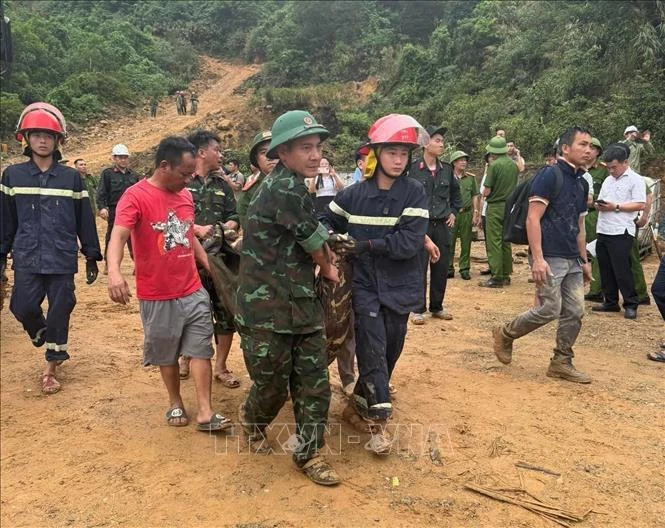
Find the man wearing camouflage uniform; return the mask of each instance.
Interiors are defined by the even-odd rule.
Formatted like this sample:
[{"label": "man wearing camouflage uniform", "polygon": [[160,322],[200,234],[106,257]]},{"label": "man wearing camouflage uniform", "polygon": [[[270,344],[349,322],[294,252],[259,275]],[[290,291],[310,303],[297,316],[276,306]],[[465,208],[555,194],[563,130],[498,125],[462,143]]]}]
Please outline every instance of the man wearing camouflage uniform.
[{"label": "man wearing camouflage uniform", "polygon": [[79,158],[74,161],[74,168],[78,171],[82,178],[88,194],[94,217],[97,215],[96,196],[96,191],[98,184],[97,178],[87,172],[87,165],[84,159]]},{"label": "man wearing camouflage uniform", "polygon": [[314,289],[314,266],[318,263],[322,277],[337,282],[339,278],[326,242],[328,232],[316,219],[312,200],[304,184],[304,178],[315,177],[322,155],[321,144],[330,134],[308,112],[297,110],[284,113],[273,124],[268,156],[281,160],[276,168],[266,177],[249,205],[241,255],[236,319],[239,329],[245,362],[253,385],[240,411],[239,420],[251,445],[264,441],[265,429],[279,413],[290,392],[297,426],[297,444],[293,453],[293,461],[313,482],[323,485],[339,484],[339,476],[317,451],[324,445],[324,432],[331,395],[328,376],[326,347],[323,329],[323,311]]},{"label": "man wearing camouflage uniform", "polygon": [[[195,207],[195,220],[194,233],[200,241],[211,237],[216,226],[220,227],[228,238],[235,239],[238,226],[238,218],[233,191],[223,177],[217,173],[221,163],[220,138],[211,132],[199,130],[190,135],[187,140],[197,148],[196,169],[192,182],[187,187],[192,194]],[[200,270],[201,281],[211,297],[213,315],[217,357],[213,374],[213,378],[228,388],[237,388],[240,384],[226,365],[235,330],[233,316],[223,305],[216,292],[210,276],[206,271]],[[183,356],[179,360],[181,378],[186,378],[189,373],[189,357]]]},{"label": "man wearing camouflage uniform", "polygon": [[248,206],[260,185],[267,175],[272,172],[278,161],[267,158],[267,152],[272,135],[270,131],[264,131],[258,133],[254,138],[250,147],[249,158],[251,166],[258,167],[259,171],[257,175],[252,174],[248,178],[239,194],[237,201],[237,209],[241,225],[244,229]]}]

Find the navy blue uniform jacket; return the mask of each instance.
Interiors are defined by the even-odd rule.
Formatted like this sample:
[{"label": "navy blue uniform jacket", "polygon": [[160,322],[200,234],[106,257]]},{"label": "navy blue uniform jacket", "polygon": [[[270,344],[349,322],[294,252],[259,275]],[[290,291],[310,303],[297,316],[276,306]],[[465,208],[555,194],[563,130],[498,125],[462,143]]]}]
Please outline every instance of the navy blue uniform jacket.
[{"label": "navy blue uniform jacket", "polygon": [[353,263],[353,303],[355,312],[366,314],[377,314],[381,305],[401,314],[406,314],[418,308],[422,301],[423,278],[422,253],[424,249],[424,239],[428,226],[428,200],[422,185],[411,178],[400,176],[393,184],[390,190],[379,190],[375,178],[354,184],[338,193],[330,204],[324,220],[335,232],[347,233],[358,240],[372,240],[372,251],[357,256]]},{"label": "navy blue uniform jacket", "polygon": [[13,268],[25,272],[41,274],[72,274],[78,271],[77,253],[80,241],[81,251],[86,257],[98,260],[102,259],[94,218],[86,189],[79,172],[56,162],[44,173],[31,161],[7,167],[3,173],[0,183],[1,228],[0,233],[0,253],[5,254],[12,252]]}]

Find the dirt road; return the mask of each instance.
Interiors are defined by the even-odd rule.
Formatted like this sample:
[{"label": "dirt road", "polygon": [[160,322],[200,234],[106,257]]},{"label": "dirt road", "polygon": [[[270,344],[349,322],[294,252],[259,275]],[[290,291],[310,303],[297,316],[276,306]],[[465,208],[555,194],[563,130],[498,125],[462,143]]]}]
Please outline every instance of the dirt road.
[{"label": "dirt road", "polygon": [[[1,524],[7,527],[63,526],[86,527],[252,527],[354,526],[546,527],[556,525],[516,506],[498,502],[463,489],[465,483],[476,482],[504,487],[524,486],[548,501],[573,511],[595,510],[580,527],[662,527],[665,517],[665,417],[665,366],[644,359],[665,333],[655,306],[641,307],[637,321],[625,321],[619,314],[599,315],[587,312],[577,348],[577,366],[594,376],[592,385],[580,386],[544,377],[555,329],[551,325],[517,342],[514,364],[501,367],[490,350],[490,328],[528,306],[534,295],[525,264],[517,265],[511,288],[489,292],[476,286],[480,264],[472,264],[473,281],[451,280],[446,304],[455,317],[453,321],[430,321],[423,327],[410,327],[405,350],[393,378],[398,390],[394,423],[398,440],[390,457],[378,459],[363,448],[366,439],[340,420],[343,402],[335,367],[330,368],[333,392],[328,439],[329,457],[345,481],[334,490],[315,486],[294,469],[289,456],[282,451],[268,456],[249,455],[233,433],[215,438],[188,428],[167,427],[163,416],[168,404],[158,371],[141,367],[142,334],[136,300],[127,307],[113,305],[107,297],[105,276],[90,287],[77,275],[78,302],[71,325],[70,346],[72,358],[61,370],[62,392],[48,398],[38,391],[42,352],[34,349],[6,307],[2,313],[1,402]],[[230,365],[243,382],[239,390],[213,386],[214,407],[233,417],[249,386],[236,338],[231,352]],[[274,447],[287,442],[292,427],[292,410],[288,403],[269,433]],[[182,391],[189,411],[195,411],[192,380],[186,380]],[[519,460],[549,469],[561,476],[515,468]],[[656,258],[645,263],[649,281],[656,271]],[[431,459],[434,446],[440,454],[441,466]],[[124,263],[125,276],[132,281],[130,266]],[[474,253],[483,253],[479,243],[474,243]]]}]

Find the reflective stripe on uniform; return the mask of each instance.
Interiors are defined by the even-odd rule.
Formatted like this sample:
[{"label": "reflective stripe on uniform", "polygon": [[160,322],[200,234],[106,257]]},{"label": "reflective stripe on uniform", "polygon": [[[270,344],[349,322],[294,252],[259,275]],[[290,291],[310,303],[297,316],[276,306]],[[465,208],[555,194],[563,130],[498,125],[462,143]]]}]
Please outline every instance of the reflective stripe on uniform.
[{"label": "reflective stripe on uniform", "polygon": [[427,209],[420,208],[416,208],[408,207],[403,210],[402,215],[403,216],[415,216],[425,218],[429,218],[429,213]]},{"label": "reflective stripe on uniform", "polygon": [[339,206],[334,200],[329,203],[329,207],[332,212],[340,216],[344,216],[348,220],[351,215]]},{"label": "reflective stripe on uniform", "polygon": [[403,216],[412,216],[425,218],[429,218],[429,214],[427,209],[419,208],[405,208],[400,217],[375,216],[353,215],[344,210],[336,203],[333,201],[329,203],[330,210],[334,213],[346,218],[349,224],[380,226],[395,226]]},{"label": "reflective stripe on uniform", "polygon": [[56,351],[67,351],[68,347],[68,345],[67,344],[63,344],[59,345],[54,343],[51,343],[47,342],[46,345],[47,350]]},{"label": "reflective stripe on uniform", "polygon": [[74,191],[70,189],[56,189],[36,187],[8,187],[4,185],[0,185],[0,191],[9,196],[22,195],[35,195],[48,196],[69,197],[73,199],[80,199],[89,197],[88,191],[85,190],[81,191]]}]

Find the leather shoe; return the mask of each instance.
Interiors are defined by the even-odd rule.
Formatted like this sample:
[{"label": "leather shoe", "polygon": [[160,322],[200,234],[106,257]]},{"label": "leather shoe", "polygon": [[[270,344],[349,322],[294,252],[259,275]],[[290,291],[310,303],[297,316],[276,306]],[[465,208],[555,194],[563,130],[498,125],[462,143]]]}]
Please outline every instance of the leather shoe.
[{"label": "leather shoe", "polygon": [[627,319],[632,319],[632,320],[636,319],[637,315],[637,309],[635,308],[626,308],[624,314],[624,318]]},{"label": "leather shoe", "polygon": [[638,299],[638,305],[649,305],[651,304],[651,300],[649,296],[647,295],[648,296]]},{"label": "leather shoe", "polygon": [[489,288],[501,288],[504,286],[504,282],[501,280],[493,278],[491,278],[485,282],[481,282],[480,281],[479,286]]},{"label": "leather shoe", "polygon": [[602,303],[604,302],[604,298],[602,294],[602,293],[595,294],[589,293],[584,296],[585,301],[593,302]]},{"label": "leather shoe", "polygon": [[470,280],[471,278],[470,273],[467,271],[464,271],[460,272],[460,275],[463,280]]},{"label": "leather shoe", "polygon": [[592,307],[592,311],[597,312],[620,312],[621,308],[617,305],[609,305],[603,304],[601,305]]}]

